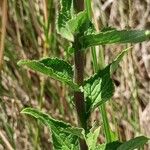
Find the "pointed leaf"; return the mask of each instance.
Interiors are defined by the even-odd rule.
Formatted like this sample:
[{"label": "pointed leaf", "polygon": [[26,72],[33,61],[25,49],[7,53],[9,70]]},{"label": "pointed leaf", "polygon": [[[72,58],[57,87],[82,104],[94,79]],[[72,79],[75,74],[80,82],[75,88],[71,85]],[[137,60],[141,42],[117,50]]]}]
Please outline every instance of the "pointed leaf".
[{"label": "pointed leaf", "polygon": [[131,48],[132,47],[130,47],[126,49],[122,51],[120,51],[122,52],[118,54],[116,58],[115,58],[111,64],[110,69],[110,73],[111,75],[115,72],[118,67],[119,63],[120,63],[124,56],[125,55],[126,55]]},{"label": "pointed leaf", "polygon": [[90,131],[87,135],[86,142],[88,146],[89,150],[95,150],[97,142],[98,136],[99,136],[100,128],[99,126],[95,131],[90,130]]},{"label": "pointed leaf", "polygon": [[149,39],[150,37],[150,30],[123,30],[119,31],[114,29],[114,30],[107,31],[105,32],[101,32],[97,34],[86,35],[82,37],[81,37],[79,41],[81,42],[82,46],[82,48],[85,48],[93,46],[108,44],[118,43],[122,44],[120,43],[136,43],[145,41]]},{"label": "pointed leaf", "polygon": [[21,113],[27,114],[32,116],[36,118],[42,122],[44,124],[51,128],[55,127],[56,128],[61,129],[63,132],[72,134],[81,138],[84,138],[84,130],[81,128],[74,127],[72,126],[68,123],[66,123],[62,121],[56,120],[49,116],[49,115],[38,110],[33,108],[26,108],[22,110]]},{"label": "pointed leaf", "polygon": [[49,116],[49,115],[42,112],[36,109],[32,108],[24,108],[21,113],[27,114],[32,116],[36,118],[42,122],[44,124],[48,126],[51,130],[52,134],[53,144],[55,149],[61,149],[65,148],[66,150],[70,150],[70,149],[74,150],[78,150],[78,138],[84,138],[84,130],[81,128],[74,127],[69,124],[62,121],[56,120]]},{"label": "pointed leaf", "polygon": [[63,36],[65,38],[71,41],[75,40],[74,39],[74,38],[70,30],[66,26],[67,21],[68,21],[72,18],[73,6],[72,8],[73,3],[72,0],[61,0],[60,2],[61,6],[61,10],[59,12],[57,19],[56,28],[57,26],[57,32]]},{"label": "pointed leaf", "polygon": [[65,26],[65,28],[61,28],[58,33],[64,38],[72,42],[74,41],[74,37],[69,28],[67,27],[69,26]]},{"label": "pointed leaf", "polygon": [[142,136],[135,138],[123,143],[122,143],[118,141],[116,141],[109,143],[102,144],[97,146],[98,147],[94,150],[134,150],[134,149],[142,147],[143,145],[147,143],[149,139],[143,136]]},{"label": "pointed leaf", "polygon": [[106,69],[101,70],[93,76],[84,82],[84,84],[83,88],[86,100],[87,112],[88,113],[94,109],[98,106],[104,103],[112,97],[114,92],[114,85],[112,79],[110,77],[110,65],[105,68]]},{"label": "pointed leaf", "polygon": [[125,142],[116,149],[119,150],[133,150],[137,148],[140,148],[149,141],[147,140],[150,140],[150,139],[147,139],[149,138],[142,136],[138,136],[140,137],[137,137],[126,142]]},{"label": "pointed leaf", "polygon": [[70,65],[66,62],[57,58],[43,58],[45,59],[37,60],[22,60],[18,62],[18,65],[22,66],[24,65],[35,71],[37,71],[55,79],[59,81],[67,84],[74,89],[78,90],[78,86],[74,83],[73,82],[73,71],[71,65]]},{"label": "pointed leaf", "polygon": [[72,33],[73,34],[77,34],[80,30],[83,24],[85,24],[88,19],[88,17],[86,11],[82,11],[76,15],[70,20],[67,22],[68,27]]}]

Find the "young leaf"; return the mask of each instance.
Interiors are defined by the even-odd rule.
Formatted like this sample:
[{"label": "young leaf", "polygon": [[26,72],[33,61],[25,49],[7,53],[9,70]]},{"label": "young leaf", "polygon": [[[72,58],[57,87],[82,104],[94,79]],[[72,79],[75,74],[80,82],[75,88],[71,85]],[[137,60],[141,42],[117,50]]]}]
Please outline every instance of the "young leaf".
[{"label": "young leaf", "polygon": [[100,129],[100,127],[99,127],[93,132],[91,129],[90,131],[87,135],[86,142],[88,146],[89,150],[95,150],[97,142],[97,139],[99,135]]},{"label": "young leaf", "polygon": [[26,66],[35,71],[37,71],[55,79],[59,81],[67,84],[75,90],[79,89],[78,88],[78,87],[73,81],[73,71],[71,65],[70,65],[66,62],[57,58],[43,58],[45,59],[37,60],[22,60],[18,62],[18,65],[23,66],[25,65]]},{"label": "young leaf", "polygon": [[44,124],[48,126],[51,130],[52,134],[53,144],[55,149],[62,149],[63,146],[66,150],[70,150],[70,149],[74,150],[78,150],[78,138],[84,138],[84,131],[83,129],[71,126],[69,123],[65,123],[65,122],[53,119],[53,118],[46,114],[36,109],[32,108],[24,108],[21,113],[27,114],[32,116],[36,118],[42,122]]},{"label": "young leaf", "polygon": [[88,19],[87,12],[85,11],[83,11],[81,12],[76,15],[70,20],[67,22],[68,27],[70,30],[72,34],[76,34],[81,30],[79,29],[83,26],[82,25],[86,23]]},{"label": "young leaf", "polygon": [[93,46],[108,44],[118,43],[122,44],[120,43],[137,43],[145,41],[149,39],[150,37],[150,31],[148,30],[123,30],[119,31],[114,29],[114,30],[107,31],[105,32],[101,32],[97,34],[93,34],[82,36],[79,41],[80,41],[80,42],[82,46],[82,48],[85,48]]},{"label": "young leaf", "polygon": [[68,30],[70,29],[66,27],[66,22],[72,18],[73,9],[72,5],[73,7],[73,3],[72,0],[61,0],[60,2],[61,6],[61,10],[60,10],[58,15],[56,24],[57,32],[63,36],[65,38],[71,41],[75,40],[74,39],[74,38],[70,30]]},{"label": "young leaf", "polygon": [[148,139],[149,138],[142,136],[138,136],[140,137],[137,137],[126,142],[125,142],[116,149],[119,150],[134,150],[134,149],[142,147],[142,146],[148,142],[148,140],[150,140],[150,139]]},{"label": "young leaf", "polygon": [[124,55],[126,55],[131,48],[131,47],[128,48],[124,50],[120,52],[122,53],[119,53],[115,59],[113,61],[110,66],[110,73],[111,75],[115,72],[118,67],[119,64],[122,59],[123,59]]},{"label": "young leaf", "polygon": [[87,112],[88,113],[89,113],[98,106],[104,103],[112,97],[114,92],[114,85],[112,79],[110,77],[110,65],[105,68],[106,69],[101,70],[93,76],[84,82],[84,84],[83,88],[86,100]]}]

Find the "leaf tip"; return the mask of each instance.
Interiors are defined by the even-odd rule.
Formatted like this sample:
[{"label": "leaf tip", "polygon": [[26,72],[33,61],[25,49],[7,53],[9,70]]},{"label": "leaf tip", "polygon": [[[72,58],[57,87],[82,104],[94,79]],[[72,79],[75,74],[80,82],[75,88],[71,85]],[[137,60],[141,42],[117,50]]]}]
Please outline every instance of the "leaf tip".
[{"label": "leaf tip", "polygon": [[16,65],[21,66],[25,64],[27,60],[21,60],[16,63],[18,64]]},{"label": "leaf tip", "polygon": [[16,63],[18,64],[16,65],[21,66],[22,60],[21,60]]},{"label": "leaf tip", "polygon": [[27,113],[31,108],[29,107],[25,108],[23,108],[20,113],[23,114]]}]

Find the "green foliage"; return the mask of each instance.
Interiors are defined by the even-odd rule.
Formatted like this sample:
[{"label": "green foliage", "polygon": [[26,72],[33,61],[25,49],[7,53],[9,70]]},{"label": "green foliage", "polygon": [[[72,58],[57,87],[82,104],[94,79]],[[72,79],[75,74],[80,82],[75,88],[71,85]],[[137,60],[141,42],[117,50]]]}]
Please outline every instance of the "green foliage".
[{"label": "green foliage", "polygon": [[97,142],[98,136],[99,138],[100,127],[97,128],[97,129],[93,131],[93,129],[91,129],[89,133],[88,132],[86,140],[89,150],[95,150],[96,148]]},{"label": "green foliage", "polygon": [[137,43],[145,41],[149,39],[150,35],[150,31],[148,30],[123,30],[119,31],[115,29],[107,31],[104,32],[101,32],[97,34],[86,35],[80,38],[80,40],[79,40],[82,46],[82,48],[87,48],[93,46],[108,44],[119,43],[119,44],[124,43]]},{"label": "green foliage", "polygon": [[116,141],[109,143],[105,143],[97,146],[95,150],[119,150],[117,149],[122,143],[118,141]]},{"label": "green foliage", "polygon": [[72,19],[67,22],[68,26],[68,27],[73,35],[78,34],[80,30],[83,26],[87,20],[88,19],[87,12],[85,11],[83,11],[79,13],[72,18],[74,19]]},{"label": "green foliage", "polygon": [[148,138],[143,136],[138,136],[140,137],[137,137],[126,142],[121,145],[116,149],[119,150],[133,150],[137,148],[141,148],[143,145],[147,143],[149,139]]},{"label": "green foliage", "polygon": [[128,52],[131,48],[131,47],[128,48],[124,50],[120,52],[122,53],[119,53],[115,59],[113,61],[110,66],[110,75],[112,75],[117,69],[119,64],[123,58]]},{"label": "green foliage", "polygon": [[78,86],[73,82],[73,71],[71,65],[68,65],[70,64],[66,62],[57,58],[43,58],[45,59],[37,60],[22,60],[18,62],[18,65],[23,66],[25,65],[26,66],[32,69],[33,70],[37,71],[55,79],[62,82],[67,84],[74,89],[78,90]]},{"label": "green foliage", "polygon": [[[60,0],[61,8],[58,14],[56,26],[57,26],[57,32],[63,37],[69,40],[71,46],[69,51],[76,53],[76,51],[81,52],[80,50],[93,46],[118,43],[120,44],[125,43],[136,43],[146,41],[150,36],[150,31],[142,30],[123,30],[119,31],[115,29],[110,27],[102,29],[100,33],[95,33],[95,28],[91,21],[91,11],[90,0],[86,1],[87,9],[74,15],[73,4],[72,0]],[[130,48],[129,48],[122,51],[111,64],[107,65],[103,70],[100,70],[88,79],[84,81],[83,85],[80,86],[73,82],[73,74],[74,74],[72,66],[63,60],[56,58],[44,58],[40,60],[22,60],[17,63],[21,66],[26,66],[29,68],[39,72],[68,85],[79,95],[83,92],[84,94],[84,101],[86,108],[86,118],[85,122],[87,122],[92,111],[94,111],[96,107],[102,105],[112,97],[115,89],[114,86],[113,81],[111,78],[112,74],[116,71],[120,62],[123,58]],[[88,146],[89,150],[132,150],[140,147],[148,141],[148,138],[143,136],[132,139],[124,143],[117,141],[110,143],[105,143],[97,146],[97,139],[99,135],[100,127],[93,131],[93,127],[89,132],[85,129],[74,127],[67,123],[60,121],[54,119],[48,115],[36,109],[30,108],[26,108],[22,110],[22,113],[30,115],[36,118],[49,127],[51,134],[53,142],[54,149],[61,150],[79,150],[79,140],[81,139],[85,140]],[[83,112],[77,108],[80,113],[85,114],[85,112]],[[78,116],[79,121],[80,120],[80,116]],[[75,68],[74,70],[79,69]]]},{"label": "green foliage", "polygon": [[91,111],[92,111],[98,106],[104,103],[112,97],[114,92],[114,85],[112,79],[110,77],[110,65],[108,65],[105,69],[101,70],[93,76],[89,78],[89,79],[84,82],[84,87],[83,85],[84,91],[86,102],[88,117]]},{"label": "green foliage", "polygon": [[74,127],[69,124],[62,121],[56,120],[51,117],[48,115],[36,109],[32,108],[24,108],[21,113],[27,114],[32,116],[36,118],[41,121],[41,122],[49,127],[52,132],[53,143],[56,150],[57,149],[62,149],[62,147],[66,149],[66,150],[73,149],[71,150],[76,150],[76,148],[78,145],[78,138],[84,138],[84,130],[81,128]]},{"label": "green foliage", "polygon": [[137,137],[126,142],[122,143],[118,141],[115,141],[111,143],[107,143],[100,145],[98,145],[96,149],[91,149],[94,150],[133,150],[141,148],[143,145],[147,143],[149,139],[148,138],[143,136],[138,136],[140,137]]},{"label": "green foliage", "polygon": [[68,21],[72,18],[73,10],[73,4],[72,0],[60,0],[61,7],[61,11],[60,9],[57,19],[56,28],[57,26],[57,31],[60,35],[61,33],[61,36],[71,41],[75,40],[74,39],[74,38],[71,32],[66,26],[67,21]]}]

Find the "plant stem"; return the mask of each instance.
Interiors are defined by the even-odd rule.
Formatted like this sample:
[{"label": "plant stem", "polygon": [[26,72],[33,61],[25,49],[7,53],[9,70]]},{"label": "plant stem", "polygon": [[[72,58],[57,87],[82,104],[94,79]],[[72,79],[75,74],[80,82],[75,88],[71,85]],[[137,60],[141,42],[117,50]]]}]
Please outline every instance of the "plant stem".
[{"label": "plant stem", "polygon": [[84,0],[74,0],[74,7],[77,12],[83,11],[84,9]]},{"label": "plant stem", "polygon": [[[76,37],[75,35],[75,40],[74,45],[75,49],[74,56],[74,63],[75,67],[74,76],[75,81],[80,87],[83,83],[84,79],[83,75],[84,73],[84,64],[83,57],[84,59],[83,53],[84,52],[80,51],[78,38],[78,34]],[[84,93],[79,91],[75,91],[74,94],[74,98],[77,112],[78,118],[78,122],[79,126],[83,128],[86,132],[87,130],[87,126],[86,115],[86,111],[84,97]],[[84,10],[84,0],[74,0],[75,11],[79,12],[83,10]],[[80,149],[83,150],[88,150],[88,148],[85,140],[80,139]]]},{"label": "plant stem", "polygon": [[[106,139],[107,143],[108,143],[112,142],[111,133],[111,132],[108,119],[106,109],[106,104],[105,103],[99,107],[99,111],[100,110],[103,122],[103,126]],[[99,57],[101,61],[100,62],[100,69],[103,69],[105,66],[104,57],[104,53],[102,47],[100,49]]]},{"label": "plant stem", "polygon": [[[106,108],[105,104],[103,104],[99,107],[99,111],[100,110],[103,122],[103,126],[106,139],[107,143],[108,143],[112,141],[111,137],[111,133],[109,125],[108,116],[107,118]],[[96,52],[96,48],[94,47],[92,47],[91,50],[92,51],[93,65],[94,71],[97,72],[99,68],[100,69],[103,69],[105,67],[104,56],[103,50],[101,47],[100,52],[100,64],[98,65]],[[92,1],[88,0],[86,2],[86,7],[88,11],[88,16],[91,21],[92,19],[92,15],[91,2]]]},{"label": "plant stem", "polygon": [[[111,142],[112,141],[111,137],[111,133],[108,119],[106,111],[106,107],[105,104],[102,104],[99,108],[99,110],[101,113],[102,120],[103,122],[104,133],[106,138],[107,143]],[[95,47],[93,47],[91,48],[92,52],[93,62],[94,71],[97,72],[98,70],[98,68],[103,69],[104,67],[104,56],[103,52],[100,52],[100,61],[101,59],[100,63],[100,67],[99,68],[96,55],[96,51]],[[100,49],[100,51],[103,51],[103,49]]]},{"label": "plant stem", "polygon": [[[76,106],[77,111],[79,119],[79,125],[85,129],[87,129],[85,119],[84,112],[85,114],[85,107],[84,96],[83,92],[77,91],[73,93],[75,94],[74,95]],[[83,81],[83,72],[84,68],[83,63],[83,53],[79,51],[76,51],[75,54],[74,59],[75,57],[75,81],[79,86],[82,85]]]},{"label": "plant stem", "polygon": [[[86,132],[87,129],[87,124],[85,116],[86,116],[85,104],[84,99],[84,94],[83,92],[75,91],[74,94],[74,98],[77,112],[78,116],[78,120],[79,126],[85,129]],[[76,50],[74,54],[75,72],[75,81],[78,85],[82,85],[83,81],[83,73],[84,69],[83,58],[83,52],[82,52],[78,50],[77,51]],[[86,144],[85,140],[80,140],[80,146],[81,150],[86,150],[88,149]]]},{"label": "plant stem", "polygon": [[[79,126],[85,129],[86,132],[87,129],[87,122],[85,116],[86,118],[86,112],[84,98],[84,93],[79,91],[75,91],[74,94],[74,98],[77,112],[78,116],[78,120]],[[84,67],[83,56],[83,52],[81,52],[81,51],[77,49],[74,54],[75,73],[74,71],[75,82],[79,85],[79,86],[83,84],[83,77]],[[88,149],[86,144],[85,140],[80,140],[80,146],[81,150],[86,150]]]}]

